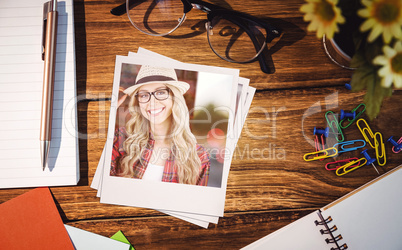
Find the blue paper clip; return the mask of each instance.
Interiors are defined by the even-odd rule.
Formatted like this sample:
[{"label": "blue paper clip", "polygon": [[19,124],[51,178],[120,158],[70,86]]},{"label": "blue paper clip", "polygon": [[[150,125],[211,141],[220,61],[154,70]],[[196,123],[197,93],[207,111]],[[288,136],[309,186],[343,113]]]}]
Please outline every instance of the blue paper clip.
[{"label": "blue paper clip", "polygon": [[[308,153],[303,156],[303,159],[306,161],[310,161],[322,159],[336,156],[338,153],[337,149],[333,147],[314,152]],[[312,158],[310,158],[310,156],[315,156]]]},{"label": "blue paper clip", "polygon": [[[380,166],[384,166],[386,163],[386,157],[385,146],[383,140],[382,134],[380,132],[376,132],[374,135],[375,143],[375,147],[376,157],[377,161]],[[376,138],[378,137],[379,139]]]},{"label": "blue paper clip", "polygon": [[[341,119],[341,121],[339,123],[341,128],[344,129],[345,129],[355,122],[360,115],[363,114],[366,108],[365,104],[361,103],[363,104],[360,104],[355,108],[351,110],[352,114],[354,112],[356,112],[356,115],[354,119],[347,118]],[[348,122],[345,126],[343,125],[344,121],[348,121]]]},{"label": "blue paper clip", "polygon": [[363,157],[357,160],[351,161],[348,163],[347,163],[341,167],[337,169],[336,168],[336,172],[337,176],[341,176],[353,171],[367,164],[367,159]]},{"label": "blue paper clip", "polygon": [[[356,123],[356,124],[363,136],[366,142],[369,143],[370,146],[375,149],[375,140],[374,135],[371,129],[367,123],[363,118],[360,118]],[[364,124],[364,127],[362,127],[358,124],[361,122],[365,123]],[[372,139],[373,143],[369,140]]]},{"label": "blue paper clip", "polygon": [[[360,140],[343,141],[345,142],[336,143],[333,147],[338,148],[338,154],[350,151],[356,150],[365,146],[366,146],[366,142],[364,140],[358,139]],[[363,144],[359,146],[345,148],[345,146],[353,145],[358,143],[360,142]],[[338,147],[339,147],[340,147],[339,150]]]},{"label": "blue paper clip", "polygon": [[[338,142],[343,142],[344,140],[344,136],[342,132],[342,130],[337,119],[335,115],[332,111],[327,111],[325,115],[326,121],[327,119],[328,127],[333,131],[331,132],[337,136],[335,137]],[[328,117],[332,116],[332,119]]]}]

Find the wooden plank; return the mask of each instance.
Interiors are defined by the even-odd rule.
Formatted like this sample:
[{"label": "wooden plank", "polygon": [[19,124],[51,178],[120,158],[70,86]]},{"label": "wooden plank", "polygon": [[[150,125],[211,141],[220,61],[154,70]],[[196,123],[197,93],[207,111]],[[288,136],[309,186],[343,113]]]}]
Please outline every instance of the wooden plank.
[{"label": "wooden plank", "polygon": [[311,210],[301,210],[270,212],[258,212],[231,214],[226,216],[220,220],[218,225],[210,225],[208,229],[202,229],[181,220],[170,217],[149,217],[115,220],[87,221],[73,222],[68,224],[109,237],[121,229],[136,249],[186,249],[195,246],[199,249],[238,249],[245,246],[262,237],[313,211]]}]

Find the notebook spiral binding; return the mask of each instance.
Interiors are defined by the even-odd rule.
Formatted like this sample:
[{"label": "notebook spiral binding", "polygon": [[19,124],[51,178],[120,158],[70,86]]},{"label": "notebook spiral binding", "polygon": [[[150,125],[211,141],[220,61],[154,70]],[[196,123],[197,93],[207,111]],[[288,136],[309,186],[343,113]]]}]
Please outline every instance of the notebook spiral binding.
[{"label": "notebook spiral binding", "polygon": [[331,249],[329,250],[344,250],[349,248],[345,242],[343,245],[339,245],[338,241],[342,240],[343,239],[341,234],[335,235],[337,234],[333,233],[339,229],[335,225],[331,226],[331,228],[329,224],[333,221],[331,217],[332,216],[328,216],[325,220],[319,211],[318,215],[320,218],[320,220],[315,220],[315,225],[318,226],[322,225],[326,228],[324,229],[320,229],[320,233],[323,235],[325,234],[329,236],[329,237],[325,239],[326,243],[329,244],[334,244],[337,246],[335,247],[331,247]]}]

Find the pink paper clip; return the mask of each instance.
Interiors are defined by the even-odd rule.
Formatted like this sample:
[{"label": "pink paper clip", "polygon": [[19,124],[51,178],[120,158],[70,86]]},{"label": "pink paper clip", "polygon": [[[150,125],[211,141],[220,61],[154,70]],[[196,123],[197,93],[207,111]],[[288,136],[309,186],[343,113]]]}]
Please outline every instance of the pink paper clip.
[{"label": "pink paper clip", "polygon": [[[395,150],[395,145],[394,147],[393,145],[392,150],[394,153],[398,153],[402,151],[402,150],[396,151]],[[399,144],[401,144],[402,142],[402,137],[400,137],[400,139],[396,142]]]},{"label": "pink paper clip", "polygon": [[[329,133],[329,128],[320,128],[314,127],[314,129],[313,133],[315,136],[314,138],[315,148],[317,152],[324,150],[325,150],[325,146],[326,142],[325,141],[325,137],[328,137]],[[325,159],[319,159],[321,161]],[[321,138],[321,143],[320,141]],[[318,157],[318,154],[317,155]]]},{"label": "pink paper clip", "polygon": [[[330,162],[325,165],[325,169],[329,171],[333,171],[338,169],[339,168],[345,166],[343,165],[338,164],[341,163],[350,163],[352,161],[356,161],[359,159],[355,157],[352,158],[340,160],[334,162]],[[336,164],[337,166],[331,168],[328,166],[332,165],[335,165]],[[358,161],[356,165],[353,165],[349,167],[354,167],[358,165],[359,165]]]},{"label": "pink paper clip", "polygon": [[[325,144],[324,135],[321,135],[321,141],[320,143],[319,137],[317,134],[314,139],[315,144],[315,148],[317,152],[325,149]],[[321,161],[325,159],[319,159]]]}]

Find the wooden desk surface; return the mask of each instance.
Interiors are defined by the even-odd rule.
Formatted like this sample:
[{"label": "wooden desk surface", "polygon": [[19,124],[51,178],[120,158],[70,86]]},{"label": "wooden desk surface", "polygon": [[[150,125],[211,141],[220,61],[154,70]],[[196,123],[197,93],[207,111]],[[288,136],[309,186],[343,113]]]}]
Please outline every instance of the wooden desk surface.
[{"label": "wooden desk surface", "polygon": [[[64,223],[109,237],[121,229],[137,249],[184,249],[195,246],[201,249],[239,249],[264,236],[331,202],[378,176],[372,167],[364,167],[344,177],[336,177],[334,173],[324,170],[324,162],[303,162],[303,154],[315,150],[307,141],[313,139],[312,130],[314,126],[325,126],[324,114],[328,109],[337,112],[341,109],[350,110],[363,101],[364,92],[352,93],[343,86],[350,80],[352,71],[342,69],[332,63],[325,54],[322,44],[313,33],[308,33],[299,9],[304,0],[289,0],[245,1],[241,0],[209,1],[266,19],[284,30],[284,35],[273,48],[272,60],[275,67],[275,74],[265,74],[260,71],[258,63],[244,64],[232,64],[219,59],[209,48],[205,32],[184,37],[157,38],[142,34],[130,25],[127,16],[116,17],[110,14],[110,9],[123,2],[116,0],[75,0],[76,57],[77,61],[77,81],[79,98],[105,98],[111,95],[116,55],[125,55],[142,47],[184,62],[226,67],[239,68],[241,76],[251,79],[250,85],[258,88],[234,156],[228,180],[225,213],[217,225],[211,224],[207,230],[153,210],[112,205],[100,204],[95,191],[90,187],[106,138],[109,102],[80,102],[78,107],[79,119],[79,130],[83,135],[80,141],[81,180],[77,186],[51,188]],[[402,90],[395,90],[392,97],[385,100],[378,118],[369,122],[372,130],[382,132],[385,139],[393,135],[399,138],[402,134],[400,108],[402,104]],[[192,10],[182,28],[182,34],[195,32],[189,28],[205,18],[205,14],[196,10]],[[387,142],[387,165],[378,168],[381,173],[388,171],[401,163],[402,154],[393,154]],[[6,201],[27,191],[27,189],[0,190],[0,202]],[[346,129],[346,136],[349,140],[362,138],[356,126]],[[321,108],[319,112],[311,107]]]}]

